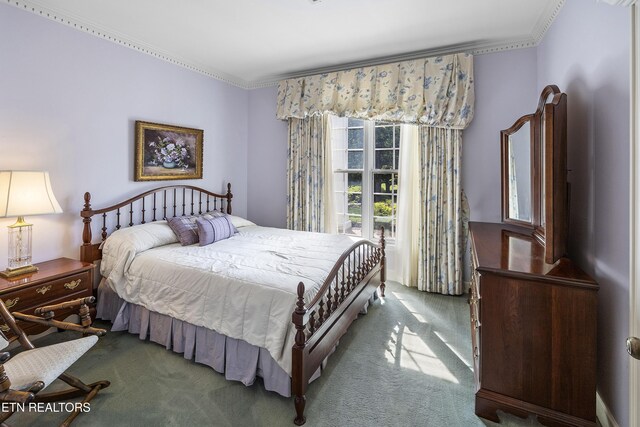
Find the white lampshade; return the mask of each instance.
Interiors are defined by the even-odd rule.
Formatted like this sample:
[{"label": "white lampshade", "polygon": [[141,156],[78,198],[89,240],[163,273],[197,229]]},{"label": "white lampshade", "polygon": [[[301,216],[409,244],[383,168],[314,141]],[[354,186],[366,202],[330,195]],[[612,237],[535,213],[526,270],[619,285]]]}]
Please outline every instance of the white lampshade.
[{"label": "white lampshade", "polygon": [[62,209],[56,199],[52,191],[48,172],[44,171],[0,171],[0,217],[10,217],[46,214],[62,213]]}]

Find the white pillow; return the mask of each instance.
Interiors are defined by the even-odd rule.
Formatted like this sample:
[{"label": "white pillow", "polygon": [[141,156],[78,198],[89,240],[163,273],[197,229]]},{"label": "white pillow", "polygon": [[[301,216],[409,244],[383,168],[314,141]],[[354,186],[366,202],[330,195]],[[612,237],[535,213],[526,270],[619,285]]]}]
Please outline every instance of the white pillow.
[{"label": "white pillow", "polygon": [[232,224],[237,228],[239,228],[249,226],[256,226],[256,224],[244,218],[237,216],[232,215],[228,215],[228,216],[231,220]]}]

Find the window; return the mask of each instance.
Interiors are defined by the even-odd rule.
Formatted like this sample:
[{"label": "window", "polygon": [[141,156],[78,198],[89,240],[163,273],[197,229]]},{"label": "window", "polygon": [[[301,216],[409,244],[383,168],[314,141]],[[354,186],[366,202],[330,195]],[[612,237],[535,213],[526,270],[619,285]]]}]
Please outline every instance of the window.
[{"label": "window", "polygon": [[332,157],[334,176],[335,208],[339,233],[359,236],[371,239],[379,239],[381,225],[385,227],[385,236],[390,239],[396,238],[396,220],[400,134],[400,125],[346,118],[331,117],[332,123]]}]

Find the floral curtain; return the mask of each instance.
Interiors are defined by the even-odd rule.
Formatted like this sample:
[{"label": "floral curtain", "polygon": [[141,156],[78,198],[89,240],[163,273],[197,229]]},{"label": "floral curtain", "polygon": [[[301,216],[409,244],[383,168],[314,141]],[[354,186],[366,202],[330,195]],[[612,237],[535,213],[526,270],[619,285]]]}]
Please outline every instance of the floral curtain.
[{"label": "floral curtain", "polygon": [[296,118],[290,118],[288,122],[289,136],[287,179],[288,183],[287,194],[287,228],[294,230],[320,232],[333,230],[333,208],[326,209],[327,205],[331,206],[330,202],[333,198],[331,188],[331,153],[328,126],[328,117],[320,115],[302,119]]},{"label": "floral curtain", "polygon": [[420,230],[418,238],[419,261],[418,270],[418,288],[425,291],[456,295],[464,293],[462,276],[463,268],[463,256],[466,246],[468,214],[468,206],[461,187],[461,153],[462,131],[455,129],[446,129],[420,126],[420,151],[419,155],[421,175],[420,184]]},{"label": "floral curtain", "polygon": [[[327,114],[372,120],[408,123],[421,125],[415,144],[419,145],[419,214],[413,224],[398,233],[400,259],[415,260],[418,266],[402,263],[403,277],[418,277],[417,286],[423,290],[448,294],[461,294],[464,289],[462,278],[465,231],[465,212],[460,173],[462,129],[466,128],[473,118],[474,108],[473,59],[470,54],[456,54],[348,70],[280,81],[278,89],[277,118],[289,120],[288,225],[292,229],[312,231],[333,230],[325,225],[333,212],[331,192],[327,191],[332,171],[325,166],[330,163],[330,144],[323,123]],[[410,203],[399,202],[398,217],[416,217]],[[417,249],[412,234],[419,232]]]},{"label": "floral curtain", "polygon": [[354,69],[280,81],[278,89],[277,117],[281,119],[309,117],[329,113],[341,116],[373,120],[424,124],[437,127],[464,128],[472,121],[474,100],[473,79],[473,59],[470,54],[456,54]]}]

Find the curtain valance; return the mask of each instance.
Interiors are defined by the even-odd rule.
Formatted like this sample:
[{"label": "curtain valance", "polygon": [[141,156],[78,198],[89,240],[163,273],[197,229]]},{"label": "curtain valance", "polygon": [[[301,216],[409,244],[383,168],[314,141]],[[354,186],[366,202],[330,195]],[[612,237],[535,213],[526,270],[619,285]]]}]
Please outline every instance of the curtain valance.
[{"label": "curtain valance", "polygon": [[301,118],[329,113],[337,115],[371,120],[426,124],[430,126],[464,129],[473,118],[474,96],[473,73],[473,57],[469,53],[448,55],[353,69],[305,77],[288,79],[279,82],[277,113],[278,119]]}]

